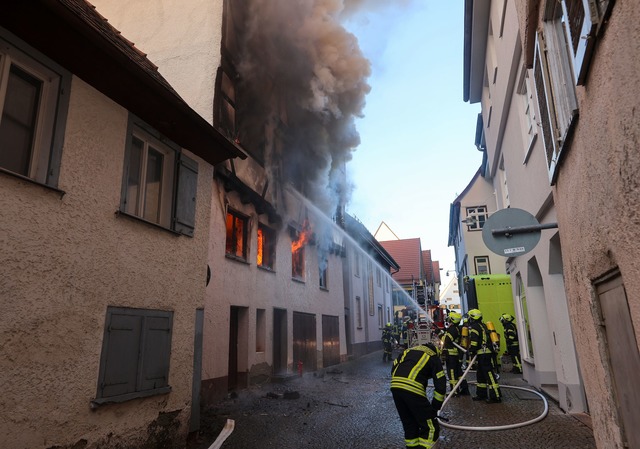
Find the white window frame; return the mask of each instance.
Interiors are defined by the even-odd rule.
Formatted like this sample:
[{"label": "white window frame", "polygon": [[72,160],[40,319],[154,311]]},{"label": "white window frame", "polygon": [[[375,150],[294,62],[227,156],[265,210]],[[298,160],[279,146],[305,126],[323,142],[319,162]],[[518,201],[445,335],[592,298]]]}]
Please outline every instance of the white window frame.
[{"label": "white window frame", "polygon": [[524,148],[525,150],[523,164],[527,164],[529,158],[538,136],[538,113],[536,109],[536,103],[533,95],[534,89],[532,85],[532,81],[533,71],[523,66],[521,69],[520,78],[518,85],[517,92],[521,97],[522,103],[522,108],[523,112],[521,116],[521,120]]},{"label": "white window frame", "polygon": [[[490,263],[490,261],[489,256],[484,255],[482,256],[475,256],[474,259],[474,266],[476,274],[477,275],[491,274]],[[486,267],[486,272],[481,272],[480,267]]]},{"label": "white window frame", "polygon": [[[135,116],[130,115],[128,127],[123,172],[121,200],[119,213],[173,232],[193,237],[195,228],[197,187],[198,179],[198,163],[186,155],[178,145],[161,135],[151,127]],[[159,216],[155,219],[144,218],[143,201],[146,194],[146,187],[144,181],[146,177],[146,164],[149,145],[163,155],[162,174],[162,184],[159,196],[160,200]],[[134,137],[142,141],[144,145],[141,167],[138,192],[134,193],[129,184],[129,172],[131,168],[131,157]],[[135,204],[131,206],[132,198],[135,194]]]},{"label": "white window frame", "polygon": [[[125,181],[125,191],[124,210],[127,214],[135,216],[167,228],[171,226],[173,191],[175,172],[176,151],[171,148],[137,125],[134,125],[129,138],[130,147],[126,161],[128,174],[131,153],[132,141],[134,137],[142,142],[143,146],[142,151],[139,178],[139,185],[134,205],[131,204],[133,193],[129,186],[128,175]],[[163,155],[162,171],[162,177],[159,195],[159,209],[157,218],[145,217],[144,205],[148,194],[146,179],[150,147]]]},{"label": "white window frame", "polygon": [[[476,206],[466,207],[466,218],[473,218],[472,222],[467,223],[467,231],[480,231],[488,218],[488,210],[486,205],[481,206]],[[482,220],[479,218],[482,217]]]},{"label": "white window frame", "polygon": [[6,98],[11,67],[14,66],[39,81],[41,89],[38,105],[32,144],[29,157],[29,165],[26,173],[14,172],[4,167],[0,167],[4,171],[26,178],[32,181],[52,187],[57,187],[60,159],[62,150],[63,134],[67,114],[71,75],[52,61],[22,42],[11,38],[0,31],[0,119],[1,121]]},{"label": "white window frame", "polygon": [[570,46],[566,39],[566,26],[561,12],[564,5],[551,2],[552,6],[547,6],[547,17],[542,23],[542,30],[538,32],[535,46],[534,65],[534,76],[540,109],[540,117],[549,172],[550,183],[554,185],[558,174],[557,168],[563,153],[564,146],[576,121],[578,109],[573,70],[568,50]]}]

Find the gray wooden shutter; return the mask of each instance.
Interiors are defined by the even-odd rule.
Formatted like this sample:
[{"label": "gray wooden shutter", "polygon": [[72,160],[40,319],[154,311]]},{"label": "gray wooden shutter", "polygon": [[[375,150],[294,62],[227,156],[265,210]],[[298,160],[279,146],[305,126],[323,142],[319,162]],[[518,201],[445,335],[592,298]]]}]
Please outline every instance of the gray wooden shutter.
[{"label": "gray wooden shutter", "polygon": [[106,346],[106,357],[102,381],[100,383],[101,397],[105,398],[136,392],[137,370],[142,329],[142,317],[128,314],[111,313],[106,334],[107,339]]},{"label": "gray wooden shutter", "polygon": [[178,178],[177,182],[176,201],[174,221],[174,230],[188,236],[193,236],[195,225],[196,197],[197,191],[198,163],[183,154],[180,154],[177,165],[177,172]]},{"label": "gray wooden shutter", "polygon": [[140,391],[158,389],[168,385],[168,379],[171,348],[171,339],[172,317],[170,312],[163,316],[154,315],[146,317],[144,327],[144,347],[142,351],[143,357],[140,372]]}]

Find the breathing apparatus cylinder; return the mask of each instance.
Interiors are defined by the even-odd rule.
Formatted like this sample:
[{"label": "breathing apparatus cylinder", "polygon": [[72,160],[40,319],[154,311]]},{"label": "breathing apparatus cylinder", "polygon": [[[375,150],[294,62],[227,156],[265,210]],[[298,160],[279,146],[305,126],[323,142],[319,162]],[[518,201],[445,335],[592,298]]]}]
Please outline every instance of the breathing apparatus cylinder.
[{"label": "breathing apparatus cylinder", "polygon": [[499,336],[496,331],[494,324],[490,321],[488,321],[484,324],[486,324],[487,328],[489,331],[489,336],[493,346],[496,352],[500,351],[499,350],[500,340]]},{"label": "breathing apparatus cylinder", "polygon": [[461,336],[460,343],[463,348],[468,349],[470,344],[469,337],[469,329],[467,325],[463,325],[461,329]]}]

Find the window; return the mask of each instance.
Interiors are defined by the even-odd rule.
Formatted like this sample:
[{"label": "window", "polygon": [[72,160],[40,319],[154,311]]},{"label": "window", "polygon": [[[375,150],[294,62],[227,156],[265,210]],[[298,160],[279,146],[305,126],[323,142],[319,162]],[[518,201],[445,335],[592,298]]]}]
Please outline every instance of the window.
[{"label": "window", "polygon": [[354,251],[354,272],[355,276],[359,277],[360,275],[360,255],[357,251]]},{"label": "window", "polygon": [[21,42],[8,43],[0,34],[0,169],[22,176],[41,184],[57,187],[64,129],[68,105],[68,93],[70,89],[71,76],[57,65]]},{"label": "window", "polygon": [[376,283],[378,287],[380,287],[382,286],[382,282],[381,271],[379,267],[376,267]]},{"label": "window", "polygon": [[502,208],[506,208],[510,207],[509,190],[508,191],[507,173],[505,167],[504,161],[504,157],[501,157],[499,165],[499,172],[500,189],[501,199],[502,203],[500,207]]},{"label": "window", "polygon": [[383,306],[380,304],[379,303],[377,307],[378,325],[379,329],[382,329],[384,326],[383,320],[384,322]]},{"label": "window", "polygon": [[490,269],[489,258],[488,256],[478,256],[474,258],[475,269],[476,275],[480,275],[489,274],[491,273]]},{"label": "window", "polygon": [[173,312],[156,310],[108,307],[107,311],[96,398],[92,402],[93,406],[111,402],[122,402],[132,399],[171,392],[168,381],[171,346]]},{"label": "window", "polygon": [[355,299],[356,315],[356,324],[358,329],[362,329],[362,312],[361,308],[362,308],[361,302],[361,298],[357,295]]},{"label": "window", "polygon": [[297,280],[305,280],[305,246],[307,239],[307,233],[304,229],[303,231],[295,231],[291,246],[292,262],[292,277]]},{"label": "window", "polygon": [[520,274],[517,274],[516,279],[517,302],[519,305],[520,310],[524,323],[524,332],[525,338],[523,351],[523,358],[533,363],[534,359],[534,355],[531,330],[527,303],[525,286]]},{"label": "window", "polygon": [[225,246],[226,255],[232,257],[246,261],[247,259],[247,246],[248,224],[248,218],[232,210],[228,210],[226,217],[226,248]]},{"label": "window", "polygon": [[135,117],[130,117],[125,162],[122,197],[120,211],[128,215],[137,217],[148,222],[192,237],[195,226],[195,209],[198,167],[197,163],[182,153],[177,145],[169,141]]},{"label": "window", "polygon": [[[578,85],[585,84],[591,57],[593,53],[598,33],[602,32],[602,27],[604,20],[613,4],[613,0],[565,0],[562,4],[565,28],[570,44],[569,48],[572,53],[573,59],[574,76]],[[551,5],[547,5],[547,10],[551,9]]]},{"label": "window", "polygon": [[571,35],[568,35],[567,20],[565,13],[565,2],[560,3],[554,0],[547,3],[542,29],[537,35],[534,59],[534,79],[539,105],[543,137],[549,171],[550,182],[554,185],[557,174],[557,167],[565,144],[568,138],[578,112],[574,78],[570,54],[570,47]]},{"label": "window", "polygon": [[374,316],[375,311],[374,307],[374,303],[375,295],[374,288],[373,269],[372,262],[368,260],[367,265],[367,272],[368,286],[369,302],[368,307],[370,316]]},{"label": "window", "polygon": [[475,206],[473,207],[466,207],[466,218],[464,222],[467,224],[467,230],[481,230],[487,218],[487,206]]},{"label": "window", "polygon": [[326,253],[322,255],[318,255],[318,270],[320,277],[319,285],[322,289],[326,290],[330,287],[327,283],[327,274],[329,263]]},{"label": "window", "polygon": [[257,239],[257,266],[271,270],[275,269],[276,234],[274,230],[260,223],[258,224]]},{"label": "window", "polygon": [[533,89],[531,83],[530,71],[524,67],[521,69],[520,80],[517,88],[517,92],[520,96],[522,107],[521,123],[523,131],[523,140],[525,152],[524,157],[524,163],[526,164],[531,153],[533,147],[537,138],[537,124],[538,118],[534,108]]},{"label": "window", "polygon": [[232,76],[226,71],[219,67],[218,75],[219,91],[220,95],[216,95],[217,103],[217,113],[215,116],[216,124],[221,131],[223,131],[230,140],[237,140],[238,136],[236,125],[236,102],[235,95],[236,87]]}]

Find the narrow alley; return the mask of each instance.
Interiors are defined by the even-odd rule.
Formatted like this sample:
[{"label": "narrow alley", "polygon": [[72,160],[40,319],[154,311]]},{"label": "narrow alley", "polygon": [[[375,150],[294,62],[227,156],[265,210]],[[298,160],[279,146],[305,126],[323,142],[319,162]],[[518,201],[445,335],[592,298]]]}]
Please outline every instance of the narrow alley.
[{"label": "narrow alley", "polygon": [[[265,384],[241,391],[212,408],[205,415],[200,433],[191,439],[187,449],[208,449],[217,437],[227,419],[235,420],[235,429],[222,445],[222,449],[272,448],[345,449],[404,449],[402,428],[389,389],[391,363],[381,362],[381,352],[375,352],[361,358],[276,384]],[[562,411],[553,400],[548,399],[549,412],[545,418],[534,424],[509,430],[495,431],[457,430],[441,427],[441,437],[436,449],[528,449],[587,449],[596,447],[591,430],[577,418]],[[476,427],[514,424],[527,421],[539,416],[544,407],[543,402],[537,395],[503,388],[505,398],[503,404],[489,404],[474,402],[468,397],[452,398],[442,411],[451,424]],[[527,386],[520,375],[501,373],[501,385]],[[469,375],[470,380],[476,379],[473,370]]]}]

